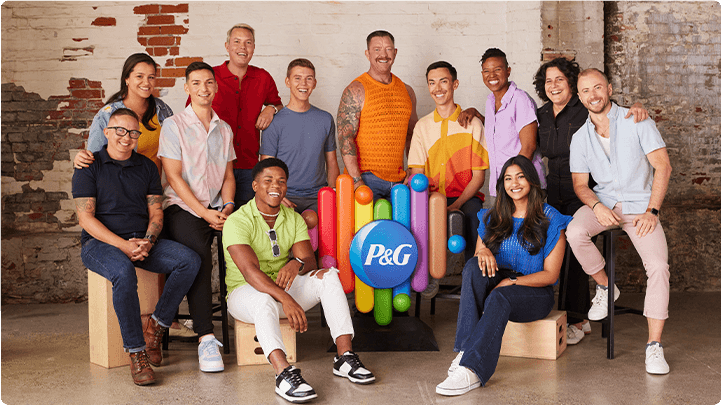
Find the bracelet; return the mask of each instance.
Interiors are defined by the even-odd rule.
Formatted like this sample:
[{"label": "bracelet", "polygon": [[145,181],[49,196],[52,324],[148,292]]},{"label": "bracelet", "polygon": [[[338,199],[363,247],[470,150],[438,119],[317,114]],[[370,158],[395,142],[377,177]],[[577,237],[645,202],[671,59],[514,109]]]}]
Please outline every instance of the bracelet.
[{"label": "bracelet", "polygon": [[226,206],[230,204],[235,208],[235,203],[231,201],[228,202],[227,202],[222,206],[222,210],[225,209]]},{"label": "bracelet", "polygon": [[595,208],[597,204],[601,203],[601,201],[597,201],[592,207],[592,210],[594,210],[594,208]]}]

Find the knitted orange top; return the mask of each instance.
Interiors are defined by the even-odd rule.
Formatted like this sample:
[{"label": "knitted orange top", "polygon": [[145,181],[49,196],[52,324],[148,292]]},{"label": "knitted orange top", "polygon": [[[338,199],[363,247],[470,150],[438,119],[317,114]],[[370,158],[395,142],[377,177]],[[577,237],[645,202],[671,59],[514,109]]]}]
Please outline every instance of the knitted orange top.
[{"label": "knitted orange top", "polygon": [[370,171],[379,178],[392,182],[401,182],[405,177],[403,158],[406,142],[408,125],[412,110],[412,103],[404,83],[393,74],[391,84],[383,84],[373,79],[367,72],[355,79],[364,86],[365,92],[364,106],[361,112],[358,133],[356,139],[358,150],[358,161],[361,172]]}]

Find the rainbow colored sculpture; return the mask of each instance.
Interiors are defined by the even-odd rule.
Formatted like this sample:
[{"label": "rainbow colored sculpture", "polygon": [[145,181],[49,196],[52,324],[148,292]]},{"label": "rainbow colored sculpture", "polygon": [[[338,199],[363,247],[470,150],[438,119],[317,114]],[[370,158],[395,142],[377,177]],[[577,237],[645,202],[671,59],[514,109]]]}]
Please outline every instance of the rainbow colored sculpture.
[{"label": "rainbow colored sculpture", "polygon": [[[411,289],[419,293],[427,287],[429,274],[435,278],[442,278],[446,272],[446,248],[453,246],[456,250],[463,240],[447,241],[447,226],[446,199],[441,193],[433,192],[429,197],[427,177],[418,173],[409,182],[410,187],[398,184],[391,189],[391,202],[381,198],[374,204],[371,189],[364,185],[354,191],[352,178],[345,174],[337,178],[335,191],[329,187],[322,188],[318,195],[317,236],[321,266],[336,266],[340,272],[339,276],[345,293],[355,292],[356,308],[365,314],[373,309],[376,322],[381,325],[388,325],[392,319],[392,308],[402,312],[409,310]],[[308,224],[313,224],[311,216],[304,216]]]}]

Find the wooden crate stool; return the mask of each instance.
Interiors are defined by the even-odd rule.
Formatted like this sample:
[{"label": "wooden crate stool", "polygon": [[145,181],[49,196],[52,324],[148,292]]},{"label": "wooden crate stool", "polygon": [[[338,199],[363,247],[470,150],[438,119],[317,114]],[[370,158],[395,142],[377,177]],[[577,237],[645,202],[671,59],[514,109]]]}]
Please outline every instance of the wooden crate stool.
[{"label": "wooden crate stool", "polygon": [[566,330],[567,318],[565,311],[552,310],[546,318],[533,322],[525,323],[508,322],[503,338],[500,355],[507,356],[556,360],[566,348],[567,344]]},{"label": "wooden crate stool", "polygon": [[[260,345],[257,340],[256,334],[255,325],[242,322],[234,319],[235,327],[235,337],[237,360],[239,366],[250,365],[269,364]],[[282,339],[287,351],[286,355],[288,362],[296,362],[296,336],[287,319],[280,319],[280,326]]]},{"label": "wooden crate stool", "polygon": [[[89,332],[90,362],[107,368],[111,368],[128,365],[130,361],[128,354],[124,352],[122,338],[118,321],[113,307],[112,290],[112,285],[110,281],[88,269],[88,298]],[[150,272],[139,268],[135,268],[138,282],[138,294],[140,302],[141,314],[149,314],[153,312],[163,290],[164,284],[163,275]]]}]

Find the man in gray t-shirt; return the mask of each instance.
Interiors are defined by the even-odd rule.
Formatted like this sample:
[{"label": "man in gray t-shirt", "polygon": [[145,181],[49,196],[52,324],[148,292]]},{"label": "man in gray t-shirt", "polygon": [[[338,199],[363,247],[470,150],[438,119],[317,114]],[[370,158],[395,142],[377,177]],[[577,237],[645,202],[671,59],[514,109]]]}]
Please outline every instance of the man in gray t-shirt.
[{"label": "man in gray t-shirt", "polygon": [[260,154],[262,160],[271,157],[279,158],[288,165],[289,173],[287,197],[283,199],[283,204],[294,209],[300,213],[307,209],[318,211],[317,202],[317,192],[326,185],[334,187],[339,170],[336,154],[335,127],[332,115],[311,105],[309,98],[316,85],[315,68],[309,60],[300,58],[292,61],[288,66],[285,84],[290,90],[290,103],[278,113],[271,124],[263,133]]}]

